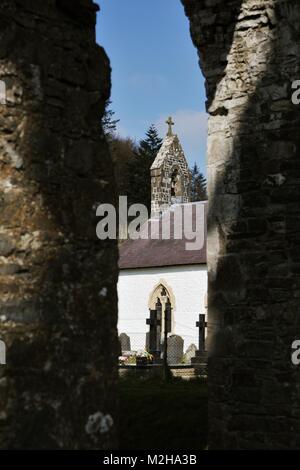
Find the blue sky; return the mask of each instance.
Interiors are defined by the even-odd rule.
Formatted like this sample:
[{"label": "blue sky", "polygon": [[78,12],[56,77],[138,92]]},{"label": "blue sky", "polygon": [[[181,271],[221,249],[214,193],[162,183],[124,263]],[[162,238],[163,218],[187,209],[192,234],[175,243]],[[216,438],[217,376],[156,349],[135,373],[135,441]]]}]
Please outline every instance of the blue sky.
[{"label": "blue sky", "polygon": [[97,28],[97,40],[105,49],[111,60],[112,72],[112,107],[120,121],[118,132],[123,136],[129,136],[139,141],[152,122],[156,125],[161,135],[165,135],[167,127],[165,123],[166,118],[171,114],[175,122],[174,132],[178,134],[190,165],[196,161],[202,171],[206,173],[205,166],[206,142],[206,122],[204,81],[199,68],[197,54],[190,37],[188,21],[185,16],[180,0],[98,0],[101,10],[98,15]]}]

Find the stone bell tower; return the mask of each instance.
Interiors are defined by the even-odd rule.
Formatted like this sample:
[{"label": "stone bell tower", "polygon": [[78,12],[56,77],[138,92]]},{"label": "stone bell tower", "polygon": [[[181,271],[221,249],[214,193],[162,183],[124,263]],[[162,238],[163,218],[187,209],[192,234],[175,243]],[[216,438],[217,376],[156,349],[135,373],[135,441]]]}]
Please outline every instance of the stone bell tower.
[{"label": "stone bell tower", "polygon": [[175,124],[170,116],[166,122],[168,125],[168,131],[166,136],[154,162],[151,167],[151,217],[157,217],[173,204],[180,203],[186,203],[190,202],[190,181],[191,177],[187,162],[181,145],[177,135],[172,133],[172,126]]}]

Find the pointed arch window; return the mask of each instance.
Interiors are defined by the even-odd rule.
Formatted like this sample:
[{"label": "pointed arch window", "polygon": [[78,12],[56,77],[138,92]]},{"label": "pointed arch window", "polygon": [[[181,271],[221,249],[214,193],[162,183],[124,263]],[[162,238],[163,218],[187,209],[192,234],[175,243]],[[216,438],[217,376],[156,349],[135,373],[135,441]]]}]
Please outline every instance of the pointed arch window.
[{"label": "pointed arch window", "polygon": [[[168,288],[162,283],[156,286],[151,295],[150,302],[150,308],[155,309],[157,304],[161,305],[162,313],[162,317],[161,332],[163,335],[165,324],[165,310],[168,303],[171,307],[171,313],[173,309],[173,300],[174,298],[169,288]],[[169,328],[171,332],[173,329],[173,319],[171,314]]]}]

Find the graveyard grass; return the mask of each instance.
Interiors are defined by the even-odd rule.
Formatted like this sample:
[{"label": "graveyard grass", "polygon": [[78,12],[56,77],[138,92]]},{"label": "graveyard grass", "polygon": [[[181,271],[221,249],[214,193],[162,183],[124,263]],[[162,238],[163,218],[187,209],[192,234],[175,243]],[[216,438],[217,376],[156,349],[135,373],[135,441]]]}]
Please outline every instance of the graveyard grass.
[{"label": "graveyard grass", "polygon": [[196,379],[188,381],[177,378],[165,383],[160,377],[143,377],[129,376],[120,380],[120,426],[119,445],[121,450],[201,450],[206,448],[207,444],[207,385],[205,379]]}]

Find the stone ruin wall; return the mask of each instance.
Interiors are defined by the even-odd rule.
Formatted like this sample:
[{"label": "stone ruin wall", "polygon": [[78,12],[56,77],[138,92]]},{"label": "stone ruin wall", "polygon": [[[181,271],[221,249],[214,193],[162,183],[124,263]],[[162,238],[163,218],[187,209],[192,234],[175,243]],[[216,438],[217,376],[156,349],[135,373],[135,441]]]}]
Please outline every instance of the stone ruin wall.
[{"label": "stone ruin wall", "polygon": [[117,310],[116,284],[117,280],[117,251],[115,242],[100,242],[96,237],[96,204],[100,202],[114,202],[114,184],[110,159],[100,125],[105,102],[110,94],[110,66],[104,51],[95,44],[95,23],[97,7],[91,0],[2,0],[0,4],[0,79],[6,84],[6,103],[0,105],[0,313],[0,339],[5,341],[7,349],[7,366],[0,366],[0,448],[47,448],[86,449],[115,447],[117,355],[118,341],[116,332]]},{"label": "stone ruin wall", "polygon": [[299,108],[291,103],[291,83],[300,78],[300,5],[298,0],[182,0],[191,25],[192,39],[199,53],[201,67],[206,79],[209,117],[208,160],[209,222],[208,232],[209,296],[208,300],[210,349],[209,368],[209,448],[300,448],[300,368],[291,364],[291,343],[300,337],[300,162],[299,154],[300,126]]}]

